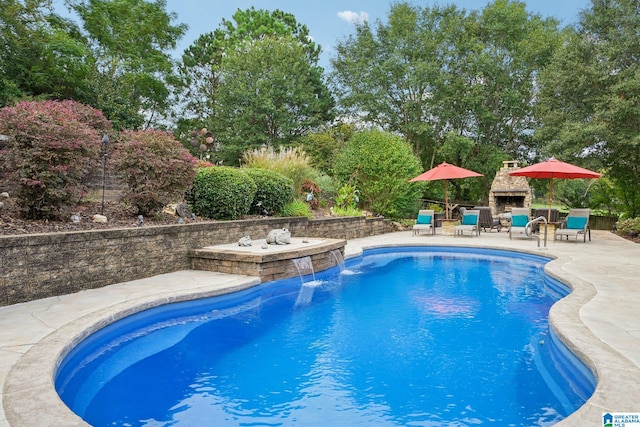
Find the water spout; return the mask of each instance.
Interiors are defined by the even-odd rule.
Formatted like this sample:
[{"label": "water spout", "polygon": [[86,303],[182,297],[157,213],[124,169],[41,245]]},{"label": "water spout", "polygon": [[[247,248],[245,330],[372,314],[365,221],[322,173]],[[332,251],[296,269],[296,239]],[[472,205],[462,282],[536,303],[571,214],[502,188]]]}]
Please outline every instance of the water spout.
[{"label": "water spout", "polygon": [[297,270],[299,276],[303,284],[304,282],[303,276],[308,275],[312,275],[313,281],[315,281],[315,274],[313,264],[310,256],[306,256],[304,257],[292,259],[292,261]]},{"label": "water spout", "polygon": [[335,258],[336,264],[339,268],[341,273],[345,271],[345,265],[344,258],[341,251],[339,249],[335,249],[330,251],[331,255]]}]

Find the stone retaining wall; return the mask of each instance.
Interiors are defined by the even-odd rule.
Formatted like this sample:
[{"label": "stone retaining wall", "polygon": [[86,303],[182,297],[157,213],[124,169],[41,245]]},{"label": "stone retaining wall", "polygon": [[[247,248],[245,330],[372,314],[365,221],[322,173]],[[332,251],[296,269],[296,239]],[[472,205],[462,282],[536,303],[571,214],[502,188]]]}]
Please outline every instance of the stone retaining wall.
[{"label": "stone retaining wall", "polygon": [[302,217],[228,221],[106,230],[12,236],[0,236],[0,306],[8,305],[90,289],[191,268],[190,251],[205,246],[237,242],[242,236],[249,236],[253,239],[265,238],[269,231],[276,228],[289,228],[293,237],[317,237],[341,239],[352,239],[387,233],[395,230],[392,221],[381,218],[345,217],[312,220]]}]

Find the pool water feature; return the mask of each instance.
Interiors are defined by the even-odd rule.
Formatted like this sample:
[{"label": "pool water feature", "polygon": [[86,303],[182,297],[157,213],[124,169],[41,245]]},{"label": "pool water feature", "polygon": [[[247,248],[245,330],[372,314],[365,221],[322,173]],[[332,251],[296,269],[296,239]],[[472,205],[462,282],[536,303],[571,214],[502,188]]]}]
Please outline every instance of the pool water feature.
[{"label": "pool water feature", "polygon": [[550,332],[547,321],[549,307],[569,290],[543,273],[546,258],[504,251],[431,247],[378,249],[346,262],[347,274],[340,274],[337,266],[301,281],[298,277],[264,284],[235,294],[154,308],[119,321],[90,336],[65,357],[56,376],[56,388],[64,402],[91,425],[163,426],[167,425],[386,426],[421,425],[438,426],[490,424],[501,425],[553,425],[580,407],[596,388],[593,376]]}]

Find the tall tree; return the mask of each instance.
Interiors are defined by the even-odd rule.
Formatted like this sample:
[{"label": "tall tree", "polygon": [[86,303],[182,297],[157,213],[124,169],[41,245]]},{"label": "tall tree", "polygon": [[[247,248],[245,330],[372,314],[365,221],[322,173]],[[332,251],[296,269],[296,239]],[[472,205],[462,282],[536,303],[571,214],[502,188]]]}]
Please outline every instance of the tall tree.
[{"label": "tall tree", "polygon": [[[178,121],[179,133],[186,138],[190,130],[207,126],[212,129],[217,119],[214,114],[227,107],[219,105],[220,101],[218,89],[222,82],[221,76],[223,64],[226,58],[238,50],[246,49],[249,42],[262,40],[268,38],[274,40],[286,38],[285,46],[294,41],[299,47],[310,68],[310,81],[316,86],[315,91],[329,107],[334,105],[323,78],[323,70],[317,66],[321,48],[310,38],[308,28],[298,23],[293,15],[279,10],[269,11],[252,8],[243,11],[238,9],[231,20],[223,19],[217,30],[202,35],[184,52],[180,66],[180,77],[183,90],[180,96],[182,118]],[[221,144],[226,143],[216,135],[217,142]],[[296,57],[301,58],[298,51]]]},{"label": "tall tree", "polygon": [[404,135],[416,154],[422,154],[423,160],[432,158],[440,135],[446,131],[447,124],[443,123],[438,113],[439,89],[443,84],[442,65],[451,47],[445,29],[459,26],[464,17],[463,13],[452,6],[434,9],[414,7],[406,3],[398,3],[392,6],[387,24],[379,22],[374,26],[366,22],[356,25],[356,32],[336,46],[336,55],[331,62],[333,69],[332,75],[333,91],[337,93],[344,113],[356,116],[392,132],[399,132]]},{"label": "tall tree", "polygon": [[7,105],[21,98],[30,97],[53,98],[77,98],[83,92],[85,79],[91,68],[92,59],[83,39],[79,34],[74,24],[63,19],[50,10],[50,0],[37,0],[24,2],[17,0],[0,0],[0,106]]},{"label": "tall tree", "polygon": [[576,28],[567,30],[565,43],[557,52],[552,63],[541,75],[539,105],[540,126],[534,135],[548,147],[547,153],[597,169],[603,168],[616,185],[618,197],[618,207],[629,216],[640,215],[640,60],[640,45],[637,40],[640,29],[640,6],[636,0],[592,0],[592,7],[581,15],[581,19]]},{"label": "tall tree", "polygon": [[169,53],[176,47],[176,43],[184,34],[187,28],[185,24],[172,25],[177,15],[166,12],[166,0],[147,1],[143,0],[68,0],[69,6],[79,15],[96,63],[93,78],[98,84],[93,86],[94,91],[87,93],[84,102],[104,110],[109,117],[114,116],[114,125],[121,128],[148,126],[168,112],[174,65]]},{"label": "tall tree", "polygon": [[220,83],[216,91],[217,104],[213,107],[215,120],[209,123],[208,129],[212,131],[221,145],[219,156],[227,162],[234,163],[245,150],[265,144],[270,146],[291,145],[304,134],[331,119],[331,99],[318,78],[318,69],[309,63],[303,47],[290,37],[266,37],[259,40],[246,42],[227,54],[220,67]]},{"label": "tall tree", "polygon": [[[369,23],[358,24],[355,35],[338,44],[336,57],[332,59],[334,90],[340,94],[339,104],[347,111],[386,129],[402,133],[428,168],[442,155],[438,152],[452,133],[471,139],[478,146],[469,152],[469,156],[477,156],[484,152],[491,153],[496,151],[480,149],[483,144],[507,151],[512,156],[517,156],[522,146],[528,145],[532,129],[536,74],[549,60],[559,40],[556,21],[527,13],[523,1],[496,0],[479,13],[468,13],[453,6],[425,8],[399,3],[392,5],[387,23],[378,22],[374,30]],[[495,171],[495,164],[486,162],[487,172]]]}]

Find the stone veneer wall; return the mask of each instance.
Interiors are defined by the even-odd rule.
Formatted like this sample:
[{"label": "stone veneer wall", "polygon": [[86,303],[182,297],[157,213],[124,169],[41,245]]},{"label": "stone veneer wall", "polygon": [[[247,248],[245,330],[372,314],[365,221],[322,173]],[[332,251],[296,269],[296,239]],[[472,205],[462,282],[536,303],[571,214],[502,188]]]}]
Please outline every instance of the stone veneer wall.
[{"label": "stone veneer wall", "polygon": [[0,306],[8,305],[90,289],[191,268],[190,250],[206,246],[237,242],[242,236],[249,236],[255,240],[265,238],[269,231],[276,228],[288,228],[294,237],[317,237],[343,239],[359,238],[395,231],[393,223],[383,218],[346,217],[311,220],[303,217],[197,223],[166,226],[146,226],[135,228],[10,236],[0,236]]}]

